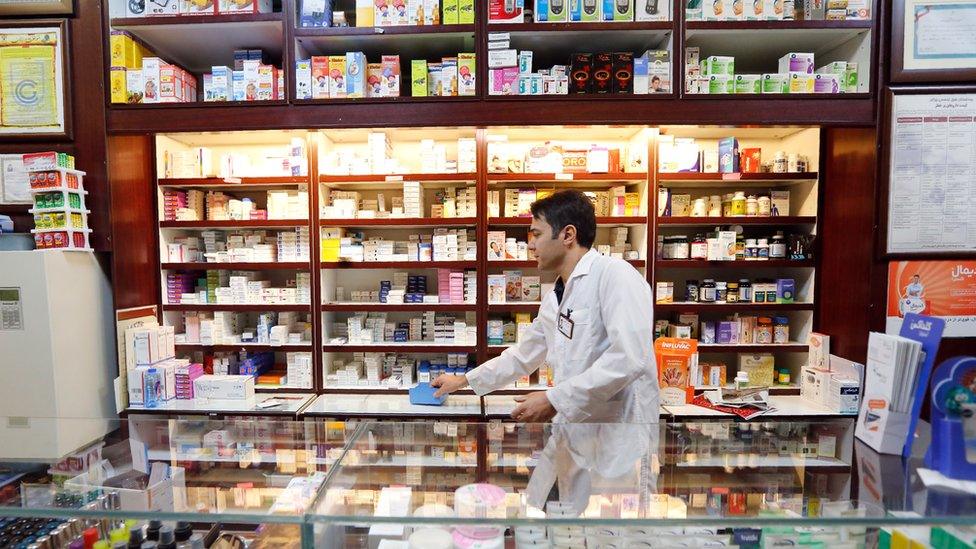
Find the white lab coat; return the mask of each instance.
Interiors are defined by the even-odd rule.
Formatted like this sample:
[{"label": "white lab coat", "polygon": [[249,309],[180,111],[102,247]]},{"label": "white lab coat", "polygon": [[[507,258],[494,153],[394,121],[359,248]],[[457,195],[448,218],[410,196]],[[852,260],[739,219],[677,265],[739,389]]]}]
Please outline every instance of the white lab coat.
[{"label": "white lab coat", "polygon": [[[471,388],[480,395],[508,386],[546,362],[553,368],[554,385],[546,395],[557,412],[552,434],[529,484],[529,503],[541,508],[554,482],[558,479],[561,500],[573,502],[580,513],[597,486],[611,484],[618,493],[623,485],[633,488],[635,466],[650,452],[655,452],[658,438],[659,392],[652,343],[652,301],[650,288],[643,276],[625,261],[603,256],[591,249],[580,259],[565,286],[562,303],[552,291],[544,296],[538,315],[519,343],[466,375]],[[559,332],[557,321],[559,313],[569,314],[573,324],[572,339]]]}]

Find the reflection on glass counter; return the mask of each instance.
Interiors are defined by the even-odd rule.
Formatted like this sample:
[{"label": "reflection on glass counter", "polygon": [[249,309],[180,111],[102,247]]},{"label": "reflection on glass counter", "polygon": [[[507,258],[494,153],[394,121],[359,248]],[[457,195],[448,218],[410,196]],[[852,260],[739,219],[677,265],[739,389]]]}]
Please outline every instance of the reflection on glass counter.
[{"label": "reflection on glass counter", "polygon": [[[70,547],[74,539],[112,543],[147,538],[164,547],[220,547],[219,536],[253,547],[453,548],[458,547],[770,547],[799,544],[828,548],[896,547],[895,539],[925,537],[930,547],[952,547],[946,539],[976,540],[976,496],[925,488],[914,468],[853,445],[851,419],[787,422],[701,421],[643,425],[478,423],[459,421],[395,422],[261,419],[251,418],[110,421],[109,434],[57,460],[8,458],[0,443],[0,518],[0,547]],[[86,420],[28,419],[24,429],[82,429]]]}]

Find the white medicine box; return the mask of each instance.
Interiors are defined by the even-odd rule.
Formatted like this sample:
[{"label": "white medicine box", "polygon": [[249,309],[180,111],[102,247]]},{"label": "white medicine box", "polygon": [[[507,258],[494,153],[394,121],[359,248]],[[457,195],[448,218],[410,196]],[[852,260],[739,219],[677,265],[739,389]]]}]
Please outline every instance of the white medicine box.
[{"label": "white medicine box", "polygon": [[125,2],[126,6],[126,16],[131,17],[164,16],[176,16],[180,14],[181,4],[181,0],[155,0],[157,1],[133,2]]},{"label": "white medicine box", "polygon": [[219,13],[271,13],[273,10],[272,0],[219,0]]}]

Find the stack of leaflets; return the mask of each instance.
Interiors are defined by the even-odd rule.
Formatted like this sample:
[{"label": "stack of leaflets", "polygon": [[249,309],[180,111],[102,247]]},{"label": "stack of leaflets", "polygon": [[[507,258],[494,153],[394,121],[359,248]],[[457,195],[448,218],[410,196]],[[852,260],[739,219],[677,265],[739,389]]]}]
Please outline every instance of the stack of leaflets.
[{"label": "stack of leaflets", "polygon": [[723,388],[717,390],[707,391],[695,398],[692,403],[699,406],[739,416],[746,420],[766,413],[775,409],[769,402],[769,392],[767,386],[741,389]]}]

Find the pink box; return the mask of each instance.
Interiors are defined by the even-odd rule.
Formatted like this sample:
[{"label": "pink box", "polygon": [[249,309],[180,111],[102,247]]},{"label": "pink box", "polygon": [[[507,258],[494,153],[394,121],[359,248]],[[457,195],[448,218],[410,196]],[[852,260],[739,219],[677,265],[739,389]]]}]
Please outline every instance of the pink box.
[{"label": "pink box", "polygon": [[518,67],[505,67],[507,68],[491,69],[489,72],[489,95],[514,95],[517,91],[517,82],[519,75],[519,71]]}]

